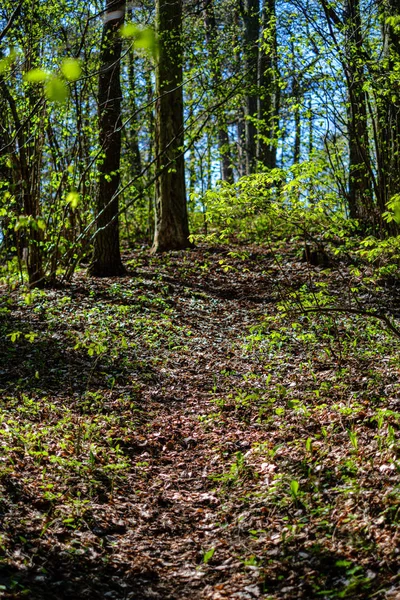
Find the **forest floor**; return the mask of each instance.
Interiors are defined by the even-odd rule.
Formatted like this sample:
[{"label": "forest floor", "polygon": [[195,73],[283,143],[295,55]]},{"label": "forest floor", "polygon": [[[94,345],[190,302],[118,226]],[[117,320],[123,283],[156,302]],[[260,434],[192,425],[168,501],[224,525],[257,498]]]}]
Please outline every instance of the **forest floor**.
[{"label": "forest floor", "polygon": [[384,312],[396,319],[400,313],[400,286],[371,281],[368,290],[357,273],[344,263],[327,270],[301,261],[299,249],[282,246],[279,251],[255,246],[200,248],[153,257],[144,250],[127,253],[124,258],[130,274],[116,279],[88,279],[82,270],[68,286],[23,294],[1,288],[0,319],[0,597],[39,600],[90,599],[139,600],[370,598],[400,600],[400,339],[385,330],[384,323],[361,314],[288,312],[287,303],[300,296],[304,307],[329,301]]}]

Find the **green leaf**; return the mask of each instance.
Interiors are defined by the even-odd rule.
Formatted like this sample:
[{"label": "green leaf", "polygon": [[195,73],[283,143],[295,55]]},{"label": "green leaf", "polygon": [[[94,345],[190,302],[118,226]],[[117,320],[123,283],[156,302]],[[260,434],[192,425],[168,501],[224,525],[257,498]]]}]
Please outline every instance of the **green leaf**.
[{"label": "green leaf", "polygon": [[38,335],[37,333],[31,332],[27,334],[26,333],[24,337],[31,343],[33,343]]},{"label": "green leaf", "polygon": [[64,103],[68,96],[68,89],[64,81],[58,77],[54,77],[49,80],[45,87],[45,93],[49,101],[60,103]]},{"label": "green leaf", "polygon": [[29,71],[24,74],[24,80],[27,82],[37,83],[46,81],[50,78],[50,74],[49,72],[39,68],[36,68]]},{"label": "green leaf", "polygon": [[20,331],[16,331],[9,334],[8,333],[8,338],[9,336],[12,343],[16,342],[19,338],[21,334],[21,332]]},{"label": "green leaf", "polygon": [[203,557],[203,563],[206,564],[210,561],[213,556],[215,552],[215,548],[212,548],[206,552],[205,553]]},{"label": "green leaf", "polygon": [[139,27],[133,23],[129,22],[131,23],[127,23],[120,28],[120,35],[125,38],[130,38],[135,36],[139,30]]},{"label": "green leaf", "polygon": [[290,490],[293,498],[297,498],[299,490],[299,482],[296,480],[292,480],[290,484]]},{"label": "green leaf", "polygon": [[135,48],[145,50],[155,58],[158,52],[158,45],[154,29],[149,27],[143,28],[139,27],[133,23],[128,23],[121,27],[120,31],[120,35],[125,38],[133,38],[133,41]]},{"label": "green leaf", "polygon": [[157,46],[155,34],[154,30],[150,28],[146,28],[139,31],[134,41],[134,44],[136,48],[147,50],[153,55],[156,53]]},{"label": "green leaf", "polygon": [[341,567],[348,567],[352,566],[352,562],[347,560],[337,560],[335,564],[336,566]]},{"label": "green leaf", "polygon": [[66,198],[66,203],[70,205],[72,207],[70,208],[76,209],[78,205],[80,200],[80,196],[79,193],[75,192],[69,192]]},{"label": "green leaf", "polygon": [[68,58],[63,61],[61,67],[61,71],[65,78],[69,81],[74,81],[78,80],[81,75],[82,71],[81,65],[79,59]]}]

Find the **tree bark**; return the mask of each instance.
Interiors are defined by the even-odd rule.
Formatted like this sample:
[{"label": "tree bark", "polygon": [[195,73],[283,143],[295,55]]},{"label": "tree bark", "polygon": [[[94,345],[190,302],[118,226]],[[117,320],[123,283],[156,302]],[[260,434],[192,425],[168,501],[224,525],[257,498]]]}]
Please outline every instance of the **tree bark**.
[{"label": "tree bark", "polygon": [[100,68],[98,97],[99,111],[99,137],[103,155],[99,170],[99,183],[97,201],[97,216],[93,255],[88,271],[91,276],[121,276],[125,271],[121,260],[119,234],[119,202],[116,196],[120,182],[121,126],[121,100],[120,65],[122,42],[119,33],[120,27],[123,23],[125,14],[125,3],[120,0],[106,0],[106,11],[104,21],[100,53]]},{"label": "tree bark", "polygon": [[155,134],[156,165],[158,176],[156,182],[155,231],[152,252],[159,252],[190,247],[185,184],[184,157],[184,140],[183,95],[182,91],[183,77],[182,69],[183,57],[182,34],[182,0],[156,0],[156,20],[159,44],[159,57],[156,70],[156,90],[157,96]]},{"label": "tree bark", "polygon": [[[393,78],[400,56],[400,36],[396,27],[387,22],[387,17],[400,17],[400,0],[385,0],[378,5],[382,24],[383,60],[380,73],[379,86],[376,92],[377,104],[377,129],[378,133],[377,154],[379,188],[381,197],[378,205],[381,213],[385,211],[387,203],[393,196],[400,193],[400,100],[397,93],[394,93]],[[386,226],[393,234],[396,228],[392,222]],[[387,90],[389,85],[391,89]]]},{"label": "tree bark", "polygon": [[[221,91],[222,81],[221,65],[218,53],[217,27],[214,8],[213,4],[213,0],[205,0],[204,13],[205,11],[205,22],[206,36],[209,53],[209,57],[212,85],[213,96],[217,98]],[[230,150],[228,129],[223,114],[220,109],[217,115],[218,139],[218,146],[220,158],[221,180],[233,183],[233,172],[232,159]]]},{"label": "tree bark", "polygon": [[364,87],[365,80],[362,53],[363,39],[362,41],[360,6],[359,0],[347,0],[344,23],[345,33],[345,46],[346,62],[345,66],[348,91],[348,124],[349,146],[349,190],[348,199],[350,216],[359,220],[361,225],[366,226],[375,220],[372,198],[371,164],[369,143],[367,99]]},{"label": "tree bark", "polygon": [[[235,156],[237,159],[236,163],[237,173],[239,178],[246,175],[245,127],[245,119],[244,106],[240,103],[238,107],[235,121],[236,129],[236,152]],[[243,59],[243,42],[239,33],[240,29],[240,13],[238,8],[235,8],[233,14],[234,24],[235,26],[233,43],[234,49],[234,61],[235,69],[237,74],[242,74],[244,68]]]},{"label": "tree bark", "polygon": [[258,71],[258,52],[259,26],[259,0],[245,0],[243,13],[244,27],[244,49],[246,81],[245,118],[246,169],[247,174],[255,173],[256,168],[257,143],[256,145],[257,128],[256,119],[257,121]]},{"label": "tree bark", "polygon": [[[44,119],[37,118],[37,128],[33,127],[30,118],[25,124],[21,122],[15,100],[2,76],[0,76],[0,90],[10,109],[16,132],[17,147],[15,152],[16,158],[15,162],[14,187],[17,193],[17,207],[29,220],[25,232],[22,228],[16,234],[17,251],[19,258],[25,260],[28,276],[28,281],[31,288],[43,286],[45,282],[43,264],[43,251],[41,246],[43,241],[43,233],[38,224],[40,213],[39,193],[40,170],[42,158],[43,136],[42,124]],[[28,89],[28,102],[33,102],[33,91]],[[31,137],[28,143],[26,133],[31,131]]]},{"label": "tree bark", "polygon": [[[135,177],[139,176],[142,170],[142,162],[139,144],[139,134],[138,136],[139,126],[137,112],[136,96],[137,92],[136,87],[135,58],[134,44],[129,50],[128,61],[128,71],[129,93],[129,110],[132,117],[129,128],[128,142],[130,151],[131,171],[131,176]],[[133,18],[132,9],[128,9],[128,18],[130,22]]]},{"label": "tree bark", "polygon": [[298,78],[295,74],[293,78],[292,90],[293,98],[295,102],[294,115],[294,132],[295,136],[294,140],[293,159],[293,163],[297,165],[300,161],[301,151],[301,118],[300,111],[301,93],[301,89]]},{"label": "tree bark", "polygon": [[270,169],[276,168],[277,141],[277,133],[279,117],[280,91],[278,84],[277,43],[275,0],[264,0],[262,15],[262,35],[260,43],[259,61],[258,68],[259,72],[258,111],[258,128],[257,159],[266,167]]}]

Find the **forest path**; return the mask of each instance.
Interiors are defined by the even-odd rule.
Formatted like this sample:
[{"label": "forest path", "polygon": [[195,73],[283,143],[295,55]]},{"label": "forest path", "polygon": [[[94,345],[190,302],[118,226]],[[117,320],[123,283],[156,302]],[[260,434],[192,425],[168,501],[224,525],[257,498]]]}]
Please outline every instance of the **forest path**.
[{"label": "forest path", "polygon": [[[318,316],[306,318],[279,312],[278,302],[298,289],[307,301],[322,289],[342,300],[354,282],[343,264],[341,274],[299,263],[299,248],[280,248],[280,260],[266,248],[205,248],[153,257],[139,251],[124,257],[131,274],[118,279],[88,279],[83,272],[64,288],[37,291],[26,296],[3,289],[0,310],[0,396],[1,436],[0,505],[1,525],[0,598],[43,600],[254,600],[282,600],[322,598],[394,598],[398,588],[398,441],[400,383],[399,344],[376,323],[359,316]],[[375,298],[360,290],[370,304]]]},{"label": "forest path", "polygon": [[183,348],[170,350],[161,371],[161,380],[147,390],[145,401],[152,409],[145,451],[138,457],[138,461],[150,463],[146,469],[147,486],[145,497],[141,494],[133,511],[137,520],[137,529],[125,537],[124,544],[140,549],[155,580],[150,577],[140,593],[145,598],[237,598],[250,599],[260,597],[259,574],[254,565],[245,568],[244,562],[249,554],[237,529],[239,525],[230,513],[229,487],[232,482],[228,478],[225,487],[212,478],[225,475],[237,456],[246,453],[253,443],[263,443],[265,437],[257,424],[241,423],[236,414],[221,413],[224,396],[242,386],[243,378],[261,369],[250,357],[245,357],[243,348],[250,326],[256,324],[264,313],[264,308],[248,299],[252,294],[261,300],[265,279],[256,280],[254,271],[248,276],[245,271],[235,280],[217,264],[204,275],[197,275],[195,280],[166,277],[170,283],[169,291],[179,323],[191,332]]}]

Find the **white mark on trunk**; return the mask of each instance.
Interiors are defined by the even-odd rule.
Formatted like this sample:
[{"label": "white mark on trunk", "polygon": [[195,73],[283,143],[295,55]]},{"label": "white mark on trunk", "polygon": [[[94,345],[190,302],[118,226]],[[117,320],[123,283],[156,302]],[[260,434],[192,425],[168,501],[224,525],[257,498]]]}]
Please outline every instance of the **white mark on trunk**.
[{"label": "white mark on trunk", "polygon": [[103,18],[103,22],[106,23],[114,20],[118,20],[124,17],[125,10],[116,10],[106,13]]}]

